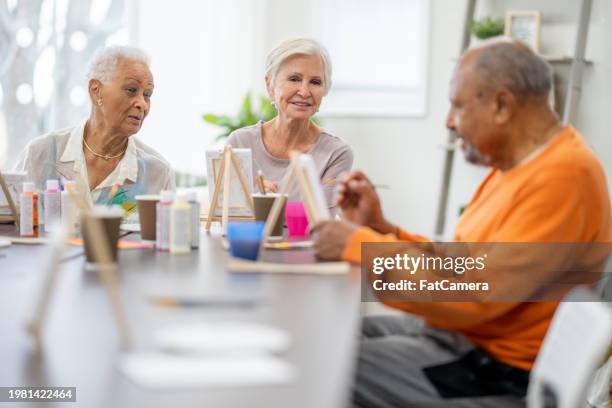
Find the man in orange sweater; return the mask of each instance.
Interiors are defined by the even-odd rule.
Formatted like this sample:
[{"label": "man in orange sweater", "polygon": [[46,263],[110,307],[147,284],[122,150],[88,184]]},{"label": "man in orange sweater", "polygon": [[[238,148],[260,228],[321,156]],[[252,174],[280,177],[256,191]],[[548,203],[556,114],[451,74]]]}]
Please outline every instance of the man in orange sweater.
[{"label": "man in orange sweater", "polygon": [[[609,243],[612,239],[611,209],[605,174],[598,160],[580,135],[570,126],[563,126],[547,103],[553,74],[549,64],[521,43],[506,38],[487,42],[465,53],[458,63],[451,84],[451,105],[446,125],[456,136],[468,162],[492,168],[465,210],[456,228],[455,242],[530,243]],[[364,319],[354,394],[355,406],[371,407],[420,406],[502,407],[523,406],[529,374],[558,302],[485,301],[465,302],[416,302],[407,297],[405,301],[384,302],[408,313],[401,317],[372,317]],[[345,221],[327,221],[314,226],[313,233],[317,254],[324,259],[341,259],[355,263],[362,261],[361,242],[428,241],[425,237],[404,231],[385,219],[374,187],[363,173],[355,171],[341,184],[338,202],[343,211]],[[600,272],[609,254],[605,251],[587,263],[572,258],[568,271]]]}]

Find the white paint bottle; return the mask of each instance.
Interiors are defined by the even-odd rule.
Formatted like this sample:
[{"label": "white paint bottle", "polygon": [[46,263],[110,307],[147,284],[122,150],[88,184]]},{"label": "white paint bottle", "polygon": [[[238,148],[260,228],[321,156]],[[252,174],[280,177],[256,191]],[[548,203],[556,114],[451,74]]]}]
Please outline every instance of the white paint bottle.
[{"label": "white paint bottle", "polygon": [[67,234],[70,236],[75,236],[79,230],[79,222],[78,224],[79,215],[77,212],[77,208],[72,197],[71,192],[76,193],[76,183],[73,181],[66,181],[64,184],[64,188],[61,194],[61,215],[62,221],[67,227]]},{"label": "white paint bottle", "polygon": [[169,251],[170,221],[170,210],[174,197],[174,192],[167,190],[162,190],[160,194],[160,200],[156,205],[156,246],[158,251]]},{"label": "white paint bottle", "polygon": [[20,235],[24,237],[38,237],[38,195],[35,188],[35,184],[32,182],[24,182],[23,185],[22,192],[20,195]]},{"label": "white paint bottle", "polygon": [[195,192],[190,192],[186,194],[186,198],[191,207],[191,249],[198,249],[200,241],[200,204],[198,200]]},{"label": "white paint bottle", "polygon": [[45,232],[51,232],[56,229],[61,219],[61,194],[59,188],[59,181],[56,179],[49,179],[46,183],[46,190],[44,193],[44,218],[45,222],[44,227]]},{"label": "white paint bottle", "polygon": [[185,195],[179,195],[170,208],[170,252],[173,254],[189,254],[191,251],[192,236],[191,231],[192,218],[191,207]]}]

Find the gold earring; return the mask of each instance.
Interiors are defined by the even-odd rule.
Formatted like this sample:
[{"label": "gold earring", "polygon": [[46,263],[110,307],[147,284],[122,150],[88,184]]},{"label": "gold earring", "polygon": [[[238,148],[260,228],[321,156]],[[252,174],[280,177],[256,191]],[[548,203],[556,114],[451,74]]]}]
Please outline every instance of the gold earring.
[{"label": "gold earring", "polygon": [[102,106],[102,99],[101,98],[97,100],[97,102],[98,106]]}]

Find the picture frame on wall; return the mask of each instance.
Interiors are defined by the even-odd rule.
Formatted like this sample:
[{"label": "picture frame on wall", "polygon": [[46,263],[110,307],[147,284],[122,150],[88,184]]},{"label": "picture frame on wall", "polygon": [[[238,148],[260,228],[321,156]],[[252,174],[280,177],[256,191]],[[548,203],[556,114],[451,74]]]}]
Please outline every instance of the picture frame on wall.
[{"label": "picture frame on wall", "polygon": [[522,41],[536,52],[539,52],[540,44],[541,12],[536,10],[531,11],[508,11],[506,14],[505,31],[505,35]]}]

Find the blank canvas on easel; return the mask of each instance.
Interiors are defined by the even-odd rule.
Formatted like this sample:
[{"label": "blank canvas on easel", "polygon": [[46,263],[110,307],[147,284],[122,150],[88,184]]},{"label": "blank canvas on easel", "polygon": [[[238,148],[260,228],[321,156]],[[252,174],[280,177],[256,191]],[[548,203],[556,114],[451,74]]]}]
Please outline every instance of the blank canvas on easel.
[{"label": "blank canvas on easel", "polygon": [[291,162],[288,169],[288,177],[279,194],[275,200],[269,213],[265,224],[259,253],[261,254],[265,244],[270,236],[271,231],[281,213],[281,208],[284,204],[284,197],[292,183],[297,183],[309,221],[313,225],[321,221],[332,219],[325,197],[320,179],[317,173],[313,158],[308,154],[302,154],[294,150],[290,154]]},{"label": "blank canvas on easel", "polygon": [[[314,161],[311,155],[305,154],[301,154],[299,157],[300,166],[306,179],[308,190],[308,194],[311,199],[317,215],[316,219],[310,221],[314,222],[322,220],[331,219],[331,216],[325,195],[322,189],[322,184],[318,175]],[[308,199],[304,197],[305,193],[302,189],[301,193],[303,201]]]},{"label": "blank canvas on easel", "polygon": [[22,191],[23,182],[26,181],[27,173],[25,172],[1,172],[0,176],[4,182],[4,185],[9,192],[10,198],[12,199],[12,203],[15,208],[12,209],[10,204],[4,192],[4,188],[0,188],[0,222],[5,221],[15,221],[15,216],[14,212],[18,212],[19,202],[19,197]]},{"label": "blank canvas on easel", "polygon": [[[243,193],[238,175],[233,171],[231,172],[230,187],[229,217],[253,217],[253,212]],[[215,184],[220,171],[220,166],[223,156],[223,150],[207,150],[206,155],[209,196],[213,198]],[[250,149],[233,148],[232,151],[237,163],[246,179],[249,188],[253,187],[252,153]],[[213,215],[218,218],[222,215],[221,208],[218,207]],[[219,202],[223,201],[224,190],[220,190]]]},{"label": "blank canvas on easel", "polygon": [[[112,261],[112,249],[109,242],[106,238],[106,231],[100,218],[86,212],[86,205],[85,200],[81,198],[73,190],[72,197],[82,213],[82,222],[88,224],[86,230],[87,238],[92,244],[92,256],[98,265],[100,277],[112,306],[113,314],[123,346],[127,348],[131,345],[131,339],[127,315],[121,299],[120,284],[117,275],[117,264]],[[27,319],[26,330],[33,336],[37,350],[42,351],[43,330],[45,322],[50,312],[50,303],[56,287],[68,236],[68,221],[73,217],[67,217],[52,234],[50,242],[50,257],[44,264],[39,291],[33,298],[32,308]]]}]

